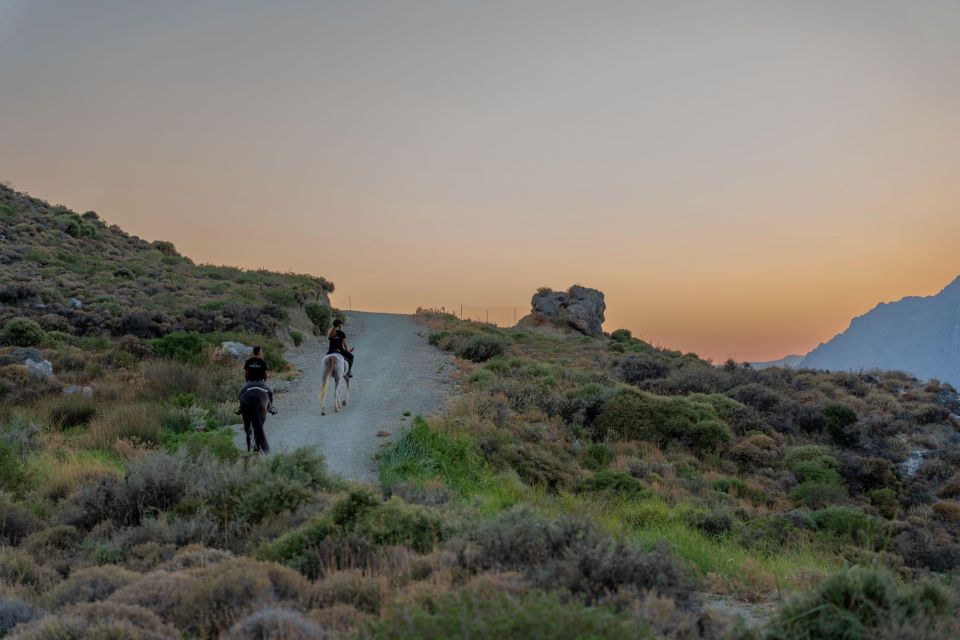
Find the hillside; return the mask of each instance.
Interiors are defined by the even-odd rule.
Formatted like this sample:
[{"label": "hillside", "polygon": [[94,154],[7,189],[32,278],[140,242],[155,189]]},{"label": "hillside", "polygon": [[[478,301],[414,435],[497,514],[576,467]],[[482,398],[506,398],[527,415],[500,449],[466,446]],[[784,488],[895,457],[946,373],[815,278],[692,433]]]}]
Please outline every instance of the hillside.
[{"label": "hillside", "polygon": [[[237,448],[233,432],[240,363],[216,347],[225,339],[260,340],[277,374],[316,387],[316,371],[285,369],[283,338],[310,359],[310,342],[283,318],[323,331],[335,311],[323,301],[324,279],[196,265],[164,245],[145,243],[99,221],[7,191],[4,206],[3,326],[0,330],[0,636],[15,638],[252,639],[468,639],[496,638],[718,640],[882,640],[960,637],[956,580],[960,567],[960,396],[952,387],[899,372],[837,372],[753,367],[730,361],[719,367],[692,354],[654,347],[621,329],[607,335],[539,326],[504,329],[424,309],[376,332],[347,329],[366,366],[380,365],[393,389],[384,390],[360,372],[347,413],[380,405],[359,423],[317,414],[313,392],[281,406],[266,428],[283,427],[277,439],[307,434],[319,447],[255,455]],[[377,449],[377,483],[347,482],[331,473],[324,456],[336,456],[339,469],[356,447],[343,445],[343,427],[365,429]],[[409,394],[441,365],[453,370],[452,398],[435,416],[409,416]],[[228,324],[248,314],[270,317],[268,324]],[[37,373],[25,361],[46,360],[53,372]],[[147,327],[123,319],[159,316]]]},{"label": "hillside", "polygon": [[175,331],[246,331],[272,335],[288,318],[288,309],[311,300],[325,302],[334,285],[320,277],[196,264],[178,253],[172,243],[161,241],[150,242],[128,234],[115,225],[109,225],[93,212],[79,214],[61,206],[55,206],[0,185],[0,325],[16,315],[34,319],[46,330],[61,331],[77,336],[100,335],[132,335],[142,338],[157,338]]},{"label": "hillside", "polygon": [[904,370],[923,379],[938,379],[960,387],[960,277],[937,294],[926,297],[908,297],[892,303],[881,303],[864,315],[853,319],[845,331],[810,352],[802,361],[801,367],[834,370],[867,370],[871,369]]}]

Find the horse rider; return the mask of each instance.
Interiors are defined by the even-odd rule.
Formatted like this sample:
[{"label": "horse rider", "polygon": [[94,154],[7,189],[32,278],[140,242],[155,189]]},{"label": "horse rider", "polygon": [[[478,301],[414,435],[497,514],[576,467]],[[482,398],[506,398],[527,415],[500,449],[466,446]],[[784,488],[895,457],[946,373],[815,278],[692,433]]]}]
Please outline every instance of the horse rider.
[{"label": "horse rider", "polygon": [[262,350],[260,346],[254,346],[251,357],[244,362],[244,372],[245,384],[241,387],[239,395],[242,396],[249,388],[258,387],[264,389],[268,394],[270,403],[267,410],[274,415],[277,413],[273,406],[273,391],[267,383],[268,373],[268,367],[262,355]]},{"label": "horse rider", "polygon": [[333,325],[328,335],[329,345],[327,354],[339,354],[345,359],[348,365],[348,371],[345,377],[347,379],[352,378],[352,371],[354,359],[353,350],[347,346],[345,333],[341,329],[343,322],[338,318],[333,321]]}]

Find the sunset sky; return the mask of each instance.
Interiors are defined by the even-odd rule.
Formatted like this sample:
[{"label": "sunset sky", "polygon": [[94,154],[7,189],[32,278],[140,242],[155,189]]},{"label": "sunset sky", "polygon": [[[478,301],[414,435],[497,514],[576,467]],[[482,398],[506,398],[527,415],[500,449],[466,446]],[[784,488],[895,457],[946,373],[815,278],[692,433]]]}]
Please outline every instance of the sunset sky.
[{"label": "sunset sky", "polygon": [[419,305],[527,307],[536,287],[564,288],[577,282],[606,292],[608,330],[624,327],[652,342],[719,359],[758,360],[809,351],[880,301],[935,293],[960,274],[960,1],[581,1],[244,1],[0,0],[0,179],[41,198],[99,215],[146,239],[167,239],[197,261],[315,273],[336,282],[335,303],[368,310],[411,311]]}]

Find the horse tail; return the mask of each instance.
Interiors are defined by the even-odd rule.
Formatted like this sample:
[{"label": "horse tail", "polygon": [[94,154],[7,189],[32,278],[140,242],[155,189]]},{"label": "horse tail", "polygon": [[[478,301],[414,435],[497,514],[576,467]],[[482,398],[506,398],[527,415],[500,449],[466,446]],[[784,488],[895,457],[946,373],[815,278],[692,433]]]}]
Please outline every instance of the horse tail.
[{"label": "horse tail", "polygon": [[255,442],[255,450],[256,450],[265,455],[269,453],[270,449],[269,445],[267,441],[264,429],[264,420],[259,412],[253,412],[251,419]]},{"label": "horse tail", "polygon": [[329,383],[330,378],[333,374],[334,364],[334,359],[328,355],[324,357],[322,364],[322,385],[318,396],[322,403],[325,396]]}]

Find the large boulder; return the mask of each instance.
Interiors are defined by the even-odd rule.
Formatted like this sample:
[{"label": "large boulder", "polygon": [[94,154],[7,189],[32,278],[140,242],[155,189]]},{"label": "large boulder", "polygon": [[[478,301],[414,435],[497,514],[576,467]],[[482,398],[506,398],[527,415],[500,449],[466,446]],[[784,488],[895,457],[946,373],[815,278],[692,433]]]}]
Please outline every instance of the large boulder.
[{"label": "large boulder", "polygon": [[53,366],[51,362],[44,360],[36,361],[32,359],[27,359],[23,362],[31,376],[37,379],[45,379],[53,377]]},{"label": "large boulder", "polygon": [[605,319],[604,314],[606,306],[603,293],[595,289],[575,285],[565,292],[559,292],[544,288],[537,291],[533,296],[531,302],[531,313],[520,321],[521,325],[538,325],[549,323],[572,329],[589,336],[602,336],[602,325]]}]

